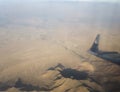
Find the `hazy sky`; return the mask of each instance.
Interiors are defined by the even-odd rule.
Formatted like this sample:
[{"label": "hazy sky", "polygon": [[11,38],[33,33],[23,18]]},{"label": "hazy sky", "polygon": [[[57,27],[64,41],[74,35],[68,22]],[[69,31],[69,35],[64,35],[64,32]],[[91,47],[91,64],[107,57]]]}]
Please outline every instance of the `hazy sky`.
[{"label": "hazy sky", "polygon": [[[86,24],[93,24],[107,25],[111,26],[112,25],[119,26],[120,24],[120,3],[100,3],[92,2],[88,3],[84,2],[84,3],[79,2],[71,3],[64,3],[64,1],[79,1],[81,0],[0,0],[0,27],[9,26],[37,26],[42,27],[47,26],[47,27],[52,25],[54,28],[58,23],[58,26],[62,24],[62,25],[66,24],[71,25],[80,25],[81,23]],[[56,3],[48,3],[51,1],[59,1]],[[102,0],[94,0],[95,1],[104,1]],[[116,1],[114,0],[109,0],[109,2],[112,1]],[[87,0],[88,1],[94,1],[92,0]],[[46,3],[41,3],[41,1],[44,2]],[[62,3],[58,3],[61,2],[62,1]]]},{"label": "hazy sky", "polygon": [[120,2],[119,0],[65,0],[68,1],[92,1],[105,2]]},{"label": "hazy sky", "polygon": [[120,0],[0,0],[0,2],[3,1],[1,2],[6,1],[10,1],[8,2],[13,1],[90,1],[91,3],[91,1],[104,2],[120,2]]}]

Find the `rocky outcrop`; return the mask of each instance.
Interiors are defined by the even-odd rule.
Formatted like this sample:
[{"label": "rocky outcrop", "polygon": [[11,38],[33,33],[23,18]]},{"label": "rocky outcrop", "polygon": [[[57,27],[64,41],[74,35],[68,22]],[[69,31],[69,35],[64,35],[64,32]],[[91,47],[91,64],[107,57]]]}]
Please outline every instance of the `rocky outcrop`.
[{"label": "rocky outcrop", "polygon": [[[48,69],[38,77],[43,80],[41,84],[41,85],[34,84],[25,82],[25,81],[20,78],[19,78],[13,83],[5,82],[7,83],[0,83],[0,91],[17,92],[22,92],[20,91],[29,92],[27,91],[34,92],[67,92],[119,92],[120,89],[119,88],[120,83],[119,81],[119,77],[115,78],[116,77],[110,78],[110,76],[109,75],[107,79],[105,79],[106,77],[102,75],[99,77],[100,75],[97,74],[98,70],[94,71],[94,74],[93,72],[89,72],[85,70],[81,69],[67,68],[61,64],[59,64],[57,65]],[[116,80],[117,78],[118,80]]]}]

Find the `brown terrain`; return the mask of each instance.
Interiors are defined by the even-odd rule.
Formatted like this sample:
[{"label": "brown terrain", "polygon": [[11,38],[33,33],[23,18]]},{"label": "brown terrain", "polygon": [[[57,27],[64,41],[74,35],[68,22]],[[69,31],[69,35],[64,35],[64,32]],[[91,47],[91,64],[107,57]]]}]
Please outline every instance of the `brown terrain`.
[{"label": "brown terrain", "polygon": [[[71,92],[120,92],[120,66],[105,60],[101,59],[89,54],[87,51],[91,46],[97,34],[101,34],[100,45],[100,49],[107,51],[115,51],[120,52],[120,43],[119,45],[120,37],[120,33],[118,23],[109,24],[109,26],[104,25],[105,22],[98,23],[100,20],[94,20],[98,22],[92,23],[95,21],[90,20],[86,24],[82,19],[86,20],[93,17],[91,12],[94,12],[88,9],[90,8],[93,9],[94,3],[91,7],[88,3],[83,6],[78,5],[70,3],[66,4],[67,3],[54,3],[46,4],[44,3],[39,7],[33,3],[33,11],[30,6],[24,6],[20,8],[19,3],[17,6],[12,3],[12,8],[7,7],[1,16],[6,14],[11,20],[4,25],[0,24],[0,91],[11,92]],[[104,14],[108,17],[106,14],[110,14],[111,11],[107,8],[112,5],[97,4],[99,5],[98,10],[100,14],[94,16],[94,18],[105,17],[101,14]],[[39,13],[36,13],[37,10],[41,11],[43,15],[48,18],[44,18],[46,19],[34,15]],[[24,19],[16,18],[21,16],[25,13],[28,17]],[[6,4],[4,5],[0,7],[5,8]],[[115,15],[119,18],[119,13]],[[105,11],[101,11],[104,7]],[[42,9],[45,9],[43,13]],[[33,15],[27,15],[29,13]],[[14,8],[14,12],[12,9]],[[58,15],[54,15],[58,13]],[[59,16],[63,16],[62,18]],[[103,23],[103,25],[99,24]]]}]

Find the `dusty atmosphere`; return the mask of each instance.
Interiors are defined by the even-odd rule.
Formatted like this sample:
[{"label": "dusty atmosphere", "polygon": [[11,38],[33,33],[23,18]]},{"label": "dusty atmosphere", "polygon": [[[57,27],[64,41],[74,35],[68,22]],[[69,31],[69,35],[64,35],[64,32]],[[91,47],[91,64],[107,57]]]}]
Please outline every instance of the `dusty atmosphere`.
[{"label": "dusty atmosphere", "polygon": [[106,51],[115,51],[120,52],[120,7],[120,3],[80,2],[40,2],[37,0],[24,1],[16,0],[1,0],[0,3],[0,91],[11,92],[46,92],[120,92],[120,66],[111,62],[101,59],[92,55],[87,52],[91,46],[97,34],[101,35],[99,48]]}]

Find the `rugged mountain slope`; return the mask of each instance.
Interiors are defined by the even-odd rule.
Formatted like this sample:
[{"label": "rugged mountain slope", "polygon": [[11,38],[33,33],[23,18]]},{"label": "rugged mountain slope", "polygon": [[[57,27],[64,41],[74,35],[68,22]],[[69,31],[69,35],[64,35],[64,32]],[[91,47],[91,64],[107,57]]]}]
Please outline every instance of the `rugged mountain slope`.
[{"label": "rugged mountain slope", "polygon": [[[120,72],[120,67],[118,65],[105,61],[101,60],[97,60],[97,61],[84,62],[77,66],[79,67],[75,68],[65,68],[63,65],[59,64],[56,66],[49,69],[48,70],[45,74],[44,74],[41,76],[47,79],[50,79],[54,81],[52,86],[51,88],[53,92],[58,92],[59,89],[59,92],[119,92],[120,90],[119,85],[120,87],[120,75],[119,70]],[[94,71],[90,68],[93,68],[94,66]],[[86,68],[87,66],[88,68],[88,69]]]},{"label": "rugged mountain slope", "polygon": [[[106,76],[103,71],[103,74],[102,72],[100,77],[100,72],[98,71],[100,67],[97,68],[95,72],[93,72],[87,71],[82,68],[84,68],[83,64],[81,64],[81,68],[79,65],[79,69],[65,68],[62,64],[58,64],[57,66],[50,67],[50,68],[46,70],[47,71],[43,73],[37,77],[43,80],[44,81],[38,81],[43,83],[39,84],[35,83],[29,83],[25,81],[21,78],[19,78],[15,81],[13,82],[7,81],[9,82],[0,83],[0,90],[2,91],[15,92],[24,91],[24,92],[28,91],[43,92],[41,91],[48,92],[119,92],[119,86],[120,84],[119,79],[118,77],[120,76],[114,75],[113,77],[111,76]],[[116,69],[120,67],[115,65]],[[92,62],[90,62],[94,65],[96,63]],[[99,64],[98,66],[100,66]],[[111,70],[110,72],[112,72]]]}]

